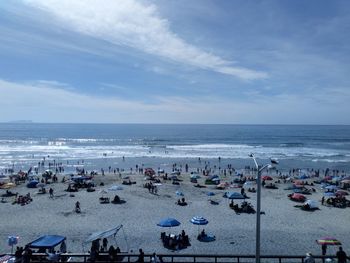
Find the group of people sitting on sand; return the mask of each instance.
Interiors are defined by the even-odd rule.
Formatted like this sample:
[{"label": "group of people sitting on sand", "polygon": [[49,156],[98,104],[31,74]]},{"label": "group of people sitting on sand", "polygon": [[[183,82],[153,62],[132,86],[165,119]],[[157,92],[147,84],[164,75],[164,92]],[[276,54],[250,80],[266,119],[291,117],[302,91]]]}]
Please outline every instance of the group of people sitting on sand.
[{"label": "group of people sitting on sand", "polygon": [[229,207],[235,211],[237,213],[254,213],[256,212],[252,205],[249,203],[245,201],[241,203],[240,207],[239,204],[235,204],[233,200],[230,201]]},{"label": "group of people sitting on sand", "polygon": [[198,234],[197,238],[199,241],[203,240],[207,237],[207,233],[206,235],[204,228],[199,235]]},{"label": "group of people sitting on sand", "polygon": [[176,203],[178,205],[182,206],[186,206],[187,204],[186,200],[184,199],[186,198],[180,198],[182,199],[178,199]]},{"label": "group of people sitting on sand", "polygon": [[[119,255],[121,251],[119,247],[113,248],[115,247],[111,245],[108,249],[108,240],[105,238],[103,238],[101,247],[100,244],[100,239],[94,240],[92,243],[90,250],[90,255],[89,262],[103,261],[106,262],[114,262],[118,261],[118,263],[121,259],[122,258],[118,258],[118,253]],[[108,256],[102,255],[99,254],[101,253],[105,253],[108,252]]]},{"label": "group of people sitting on sand", "polygon": [[327,205],[339,208],[343,208],[350,207],[350,201],[345,198],[345,196],[337,196],[339,197],[335,197],[327,198],[326,201],[324,197],[323,196],[321,202],[323,206],[326,202]]},{"label": "group of people sitting on sand", "polygon": [[14,204],[19,204],[23,206],[24,205],[28,204],[33,201],[33,200],[30,195],[30,193],[25,194],[27,195],[18,195],[13,203]]},{"label": "group of people sitting on sand", "polygon": [[182,230],[181,234],[177,235],[173,235],[169,234],[167,236],[165,232],[162,232],[161,235],[161,239],[163,243],[164,247],[171,249],[176,250],[182,249],[187,247],[190,246],[189,238],[186,234],[184,230]]},{"label": "group of people sitting on sand", "polygon": [[264,181],[266,180],[262,180],[262,184],[261,185],[266,188],[271,189],[278,189],[278,188],[275,184],[271,183],[268,184]]}]

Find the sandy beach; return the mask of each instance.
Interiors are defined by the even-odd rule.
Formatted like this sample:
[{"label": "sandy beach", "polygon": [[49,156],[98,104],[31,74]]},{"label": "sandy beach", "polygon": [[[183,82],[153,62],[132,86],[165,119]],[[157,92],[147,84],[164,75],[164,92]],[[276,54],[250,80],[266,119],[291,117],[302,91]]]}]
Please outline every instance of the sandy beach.
[{"label": "sandy beach", "polygon": [[[10,190],[22,194],[30,193],[33,199],[32,203],[22,206],[11,203],[12,199],[7,197],[7,203],[0,203],[1,214],[0,241],[1,252],[10,252],[10,248],[7,244],[7,238],[10,234],[19,236],[19,245],[22,246],[44,234],[59,234],[67,237],[67,247],[69,252],[79,252],[83,250],[82,242],[93,232],[110,228],[122,224],[124,232],[120,231],[116,238],[121,249],[137,252],[140,247],[147,253],[155,252],[162,253],[214,253],[255,254],[255,230],[256,214],[236,214],[229,206],[229,200],[222,197],[225,191],[240,191],[239,187],[225,190],[216,190],[214,185],[209,185],[205,188],[197,188],[190,181],[190,174],[183,173],[177,177],[181,180],[180,185],[174,185],[169,181],[161,180],[157,194],[152,194],[142,185],[146,182],[144,175],[123,173],[122,177],[129,176],[132,181],[137,181],[132,185],[123,185],[123,190],[109,191],[107,195],[112,199],[116,193],[127,202],[120,205],[99,203],[100,191],[114,185],[121,185],[123,179],[114,174],[96,175],[93,182],[98,185],[103,182],[104,186],[96,186],[96,192],[88,192],[82,188],[72,196],[66,190],[67,184],[61,183],[62,175],[58,175],[58,182],[47,185],[47,191],[51,186],[54,190],[54,198],[50,198],[48,193],[43,195],[37,194],[38,188],[28,189],[24,183]],[[276,190],[262,188],[262,199],[261,232],[261,254],[303,254],[310,250],[314,255],[321,254],[321,248],[314,240],[324,236],[333,236],[342,242],[345,251],[350,251],[349,221],[350,219],[349,208],[344,209],[322,206],[320,201],[324,192],[319,185],[315,185],[316,192],[307,197],[320,203],[320,209],[313,212],[307,212],[295,207],[298,203],[288,200],[287,195],[293,191],[282,190],[289,185],[281,182]],[[160,234],[163,230],[168,233],[180,234],[183,229],[189,234],[191,246],[179,251],[172,251],[164,248],[160,239]],[[200,242],[196,239],[198,232],[198,227],[190,223],[190,219],[197,214],[204,217],[210,222],[204,227],[207,232],[216,236],[216,241],[207,243]],[[162,228],[156,225],[161,219],[172,216],[181,222],[181,226],[170,228]],[[181,207],[174,203],[180,198],[175,191],[182,191],[189,205]],[[211,198],[219,202],[219,205],[212,205],[208,200],[207,191],[212,191],[216,194]],[[249,202],[256,208],[256,193],[247,193]],[[82,213],[78,214],[74,212],[75,201],[80,201]],[[231,182],[236,176],[221,176],[222,182]],[[328,252],[333,254],[337,251],[336,247],[329,247]],[[203,185],[206,178],[202,176],[197,182]],[[309,178],[310,183],[316,178]],[[236,204],[243,201],[235,200]],[[2,189],[1,194],[6,192]]]}]

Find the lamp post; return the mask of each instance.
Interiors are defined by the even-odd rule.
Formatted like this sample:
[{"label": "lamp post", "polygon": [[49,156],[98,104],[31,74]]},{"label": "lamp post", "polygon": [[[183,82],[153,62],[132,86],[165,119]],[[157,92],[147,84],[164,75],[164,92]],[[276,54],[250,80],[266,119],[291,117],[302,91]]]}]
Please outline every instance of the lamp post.
[{"label": "lamp post", "polygon": [[253,159],[258,172],[257,179],[257,198],[256,227],[256,263],[260,263],[260,222],[261,202],[261,174],[264,169],[269,169],[273,167],[273,164],[278,164],[278,161],[275,159],[269,159],[271,160],[271,164],[266,164],[260,168],[257,162],[253,153],[252,153],[248,156]]}]

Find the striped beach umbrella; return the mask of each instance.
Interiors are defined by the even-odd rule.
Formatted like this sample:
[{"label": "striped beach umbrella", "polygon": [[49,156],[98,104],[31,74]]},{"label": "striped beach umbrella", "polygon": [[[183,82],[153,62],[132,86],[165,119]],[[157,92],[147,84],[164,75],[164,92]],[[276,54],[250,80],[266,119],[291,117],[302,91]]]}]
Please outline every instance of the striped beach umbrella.
[{"label": "striped beach umbrella", "polygon": [[204,225],[208,224],[208,220],[201,216],[195,216],[189,221],[193,224],[198,225],[198,235],[199,233],[199,227],[200,225]]},{"label": "striped beach umbrella", "polygon": [[336,239],[337,238],[331,237],[324,237],[315,241],[320,245],[341,245],[341,242]]},{"label": "striped beach umbrella", "polygon": [[201,216],[195,216],[189,221],[192,223],[196,225],[204,225],[208,224],[208,220]]}]

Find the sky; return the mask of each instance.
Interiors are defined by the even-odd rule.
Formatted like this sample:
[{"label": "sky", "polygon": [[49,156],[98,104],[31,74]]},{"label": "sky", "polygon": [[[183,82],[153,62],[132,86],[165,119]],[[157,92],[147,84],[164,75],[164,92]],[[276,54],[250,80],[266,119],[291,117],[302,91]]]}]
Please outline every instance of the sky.
[{"label": "sky", "polygon": [[9,0],[0,2],[0,97],[1,101],[0,122],[31,120],[35,122],[84,123],[184,123],[239,124],[350,124],[350,6],[350,1],[331,0],[287,1],[271,0],[190,0],[83,0]]}]

